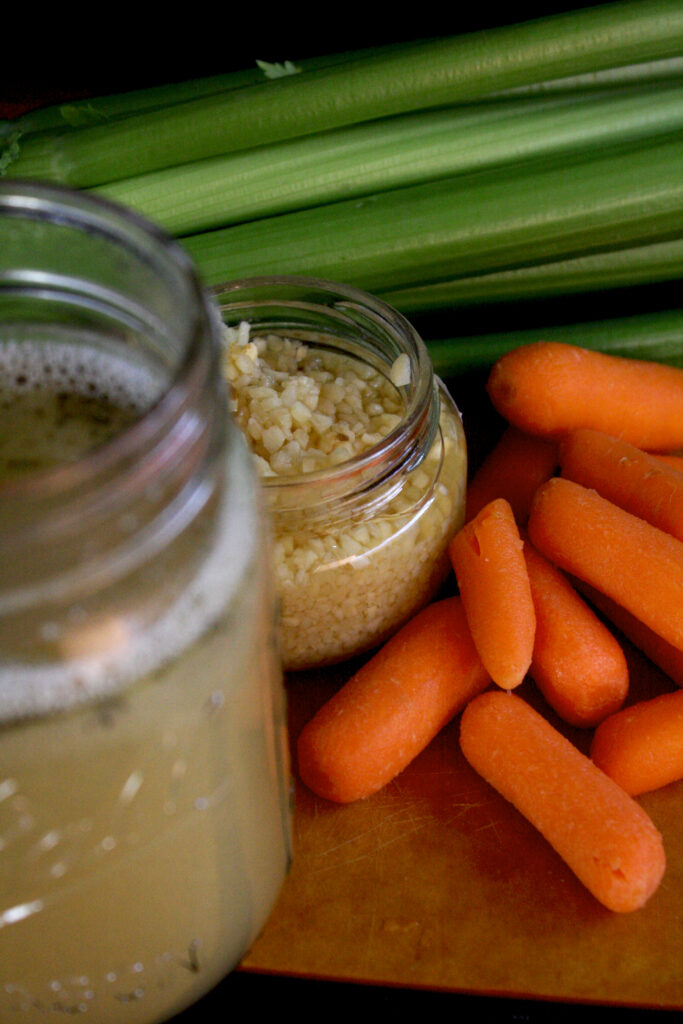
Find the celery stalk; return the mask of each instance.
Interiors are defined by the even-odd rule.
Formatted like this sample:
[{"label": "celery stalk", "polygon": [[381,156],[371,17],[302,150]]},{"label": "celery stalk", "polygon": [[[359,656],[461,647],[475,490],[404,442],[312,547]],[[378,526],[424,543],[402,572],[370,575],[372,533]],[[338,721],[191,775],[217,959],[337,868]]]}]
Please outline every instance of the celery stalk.
[{"label": "celery stalk", "polygon": [[[64,101],[33,109],[12,120],[0,120],[0,140],[15,136],[22,137],[33,132],[57,129],[74,129],[167,106],[232,89],[264,82],[269,76],[258,60],[254,66],[245,69],[120,92]],[[645,86],[656,83],[667,84],[683,76],[683,56],[652,60],[530,84],[494,94],[491,98],[539,95],[638,84]],[[291,62],[295,73],[308,72],[378,52],[377,48],[371,50],[326,54]]]},{"label": "celery stalk", "polygon": [[487,368],[506,352],[516,347],[542,340],[559,341],[631,358],[666,362],[676,365],[683,365],[683,310],[659,310],[634,316],[550,326],[539,328],[426,341],[437,373],[445,378],[466,370]]},{"label": "celery stalk", "polygon": [[[256,61],[253,66],[238,70],[144,87],[136,89],[52,104],[30,111],[11,121],[0,121],[0,138],[16,133],[22,136],[39,131],[74,129],[169,106],[234,89],[266,82],[271,75],[263,62]],[[319,68],[343,63],[362,54],[369,58],[379,51],[373,48],[362,51],[327,54],[286,63],[292,65],[291,73],[314,71]],[[670,74],[668,60],[651,64],[647,76],[659,79]],[[655,66],[661,63],[661,72]]]},{"label": "celery stalk", "polygon": [[345,281],[373,292],[570,258],[583,254],[674,239],[683,231],[683,135],[679,133],[646,147],[627,147],[546,168],[524,166],[509,170],[503,177],[488,172],[436,181],[190,236],[183,241],[209,284],[256,275],[274,273],[306,274]]},{"label": "celery stalk", "polygon": [[629,65],[602,69],[577,75],[571,75],[565,78],[538,82],[508,90],[498,95],[511,96],[545,95],[564,92],[575,92],[579,90],[602,89],[609,86],[620,86],[638,84],[644,86],[655,83],[663,84],[679,79],[683,73],[683,57],[676,56],[653,61],[642,61]]},{"label": "celery stalk", "polygon": [[683,5],[677,0],[625,1],[556,15],[516,25],[410,45],[322,69],[311,75],[295,75],[139,114],[106,124],[64,133],[39,133],[28,137],[7,172],[15,176],[46,178],[81,187],[101,184],[148,171],[403,112],[476,99],[490,93],[539,81],[643,61],[679,56],[683,47]]},{"label": "celery stalk", "polygon": [[4,135],[14,131],[23,136],[36,132],[54,130],[74,129],[107,122],[114,118],[129,116],[134,113],[153,110],[205,96],[252,84],[264,78],[263,73],[256,67],[248,70],[161,84],[133,90],[55,103],[32,110],[11,121],[0,122],[0,129]]},{"label": "celery stalk", "polygon": [[683,238],[586,255],[563,261],[514,268],[494,273],[471,276],[382,293],[384,300],[405,313],[465,306],[469,304],[540,298],[669,281],[683,277]]},{"label": "celery stalk", "polygon": [[672,85],[523,99],[507,100],[394,117],[273,145],[170,168],[97,187],[91,191],[133,208],[176,235],[192,234],[243,221],[454,175],[533,159],[560,158],[569,153],[648,138],[683,128],[683,82]]}]

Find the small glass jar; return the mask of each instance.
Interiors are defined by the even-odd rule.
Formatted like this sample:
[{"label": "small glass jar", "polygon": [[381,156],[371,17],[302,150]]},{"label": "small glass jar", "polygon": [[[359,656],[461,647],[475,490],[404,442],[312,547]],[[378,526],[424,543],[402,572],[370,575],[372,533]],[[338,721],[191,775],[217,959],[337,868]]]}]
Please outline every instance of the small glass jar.
[{"label": "small glass jar", "polygon": [[244,438],[229,417],[219,366],[219,321],[182,250],[143,221],[111,205],[60,189],[15,182],[0,184],[0,862],[0,1019],[42,1022],[82,1013],[99,1024],[149,1024],[167,1019],[197,999],[236,965],[260,931],[274,904],[290,861],[290,791],[282,682],[275,635],[275,599],[258,483]]},{"label": "small glass jar", "polygon": [[324,358],[337,358],[392,381],[402,409],[394,426],[376,443],[345,461],[310,472],[262,476],[274,531],[276,581],[281,604],[280,639],[285,669],[298,670],[329,664],[366,651],[382,642],[434,595],[449,570],[448,543],[463,523],[467,469],[465,440],[460,414],[443,384],[435,378],[427,349],[409,321],[385,303],[361,291],[321,280],[286,277],[270,277],[229,283],[213,289],[230,340],[245,322],[252,338],[291,339]]}]

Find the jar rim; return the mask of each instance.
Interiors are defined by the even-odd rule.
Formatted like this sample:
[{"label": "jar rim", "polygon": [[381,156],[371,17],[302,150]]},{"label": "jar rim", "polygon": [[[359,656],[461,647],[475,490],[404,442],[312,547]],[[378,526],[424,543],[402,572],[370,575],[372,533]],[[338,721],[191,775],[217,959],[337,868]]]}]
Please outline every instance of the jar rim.
[{"label": "jar rim", "polygon": [[316,306],[344,314],[362,311],[378,329],[384,330],[396,346],[396,354],[406,353],[410,361],[410,387],[401,387],[406,403],[401,422],[370,448],[339,464],[306,473],[261,478],[265,491],[280,511],[301,509],[300,500],[305,490],[331,488],[338,494],[356,494],[386,477],[414,469],[429,449],[438,429],[439,401],[431,359],[424,342],[412,324],[398,311],[378,297],[355,287],[321,278],[290,275],[268,275],[235,280],[216,285],[210,290],[222,314],[248,307],[248,298],[237,304],[235,296],[262,295],[261,303],[277,302],[279,306],[293,312],[303,308],[311,310]]},{"label": "jar rim", "polygon": [[[24,179],[0,180],[0,216],[22,217],[67,225],[97,233],[135,253],[142,253],[146,246],[151,247],[153,257],[173,269],[188,291],[188,318],[181,356],[163,392],[143,413],[110,439],[85,453],[75,462],[56,465],[2,484],[3,502],[31,500],[37,502],[66,499],[73,490],[88,481],[95,487],[97,481],[112,473],[130,457],[162,434],[165,426],[180,415],[190,393],[198,388],[205,373],[198,374],[199,359],[210,314],[204,291],[192,260],[182,247],[155,224],[137,213],[106,198],[79,192],[67,186]],[[0,293],[3,287],[3,271],[0,267]]]}]

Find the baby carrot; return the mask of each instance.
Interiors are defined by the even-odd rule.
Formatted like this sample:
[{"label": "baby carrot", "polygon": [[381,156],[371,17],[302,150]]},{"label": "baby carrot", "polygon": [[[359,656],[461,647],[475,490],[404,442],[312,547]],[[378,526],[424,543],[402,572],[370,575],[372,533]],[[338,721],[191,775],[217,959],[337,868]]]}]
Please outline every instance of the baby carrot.
[{"label": "baby carrot", "polygon": [[579,427],[591,427],[622,438],[643,449],[654,451],[673,451],[683,446],[683,369],[653,362],[631,359],[559,342],[537,342],[508,351],[493,365],[486,387],[494,406],[508,421],[526,432],[554,438]]},{"label": "baby carrot", "polygon": [[493,681],[505,689],[512,689],[521,683],[531,664],[535,630],[535,614],[522,543],[510,504],[501,497],[489,503],[455,535],[448,548],[472,637],[482,660]]},{"label": "baby carrot", "polygon": [[557,449],[554,443],[518,430],[514,427],[508,426],[495,446],[484,460],[470,481],[467,492],[466,520],[474,518],[485,505],[497,498],[505,498],[511,506],[518,525],[525,525],[532,497],[538,486],[553,475],[557,467]]},{"label": "baby carrot", "polygon": [[626,511],[589,489],[561,477],[554,477],[538,489],[533,501],[528,524],[528,531],[532,544],[554,564],[594,587],[628,610],[656,633],[675,646],[683,649],[683,616],[681,612],[683,593],[683,542]]},{"label": "baby carrot", "polygon": [[590,753],[594,763],[632,796],[651,791],[683,778],[683,689],[637,703],[607,718],[598,726],[593,737]]},{"label": "baby carrot", "polygon": [[683,473],[683,455],[656,453],[654,457],[681,473]]},{"label": "baby carrot", "polygon": [[477,697],[464,709],[459,737],[465,758],[477,772],[534,825],[587,888],[608,910],[626,912],[641,908],[657,888],[665,870],[665,857],[661,836],[642,807],[520,697],[494,690]]},{"label": "baby carrot", "polygon": [[578,588],[584,597],[606,618],[638,649],[655,665],[661,669],[669,678],[679,686],[683,687],[683,649],[675,647],[659,636],[631,613],[608,597],[581,581],[575,581]]},{"label": "baby carrot", "polygon": [[621,707],[628,693],[629,677],[626,659],[618,641],[572,586],[567,577],[529,544],[525,543],[524,550],[536,615],[536,632],[530,674],[548,702],[565,722],[581,727],[592,727]]},{"label": "baby carrot", "polygon": [[482,664],[470,636],[460,599],[452,596],[426,607],[404,626],[329,699],[303,729],[298,740],[298,770],[303,781],[312,791],[329,800],[345,804],[368,796],[382,788],[409,764],[467,701],[489,685],[490,679]]},{"label": "baby carrot", "polygon": [[561,442],[559,448],[562,475],[586,487],[593,488],[605,498],[683,541],[683,475],[644,451],[622,440],[595,430],[585,428],[570,432]]}]

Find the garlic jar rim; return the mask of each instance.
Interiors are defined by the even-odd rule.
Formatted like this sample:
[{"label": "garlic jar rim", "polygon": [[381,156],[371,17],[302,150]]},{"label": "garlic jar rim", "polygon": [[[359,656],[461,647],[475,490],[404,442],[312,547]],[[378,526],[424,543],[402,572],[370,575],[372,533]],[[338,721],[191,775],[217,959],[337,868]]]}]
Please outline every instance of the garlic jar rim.
[{"label": "garlic jar rim", "polygon": [[[388,376],[397,358],[407,355],[409,370],[407,383],[397,385],[405,401],[402,420],[378,442],[342,463],[306,473],[261,478],[268,503],[276,518],[304,512],[308,518],[329,518],[332,504],[340,515],[345,508],[370,500],[369,493],[391,496],[405,475],[420,463],[437,437],[439,420],[439,389],[425,343],[407,319],[384,301],[357,288],[319,278],[273,275],[243,279],[217,285],[211,290],[223,321],[233,326],[247,320],[255,333],[274,333],[318,347],[332,347],[347,356],[356,357]],[[321,317],[326,331],[321,334]]]}]

